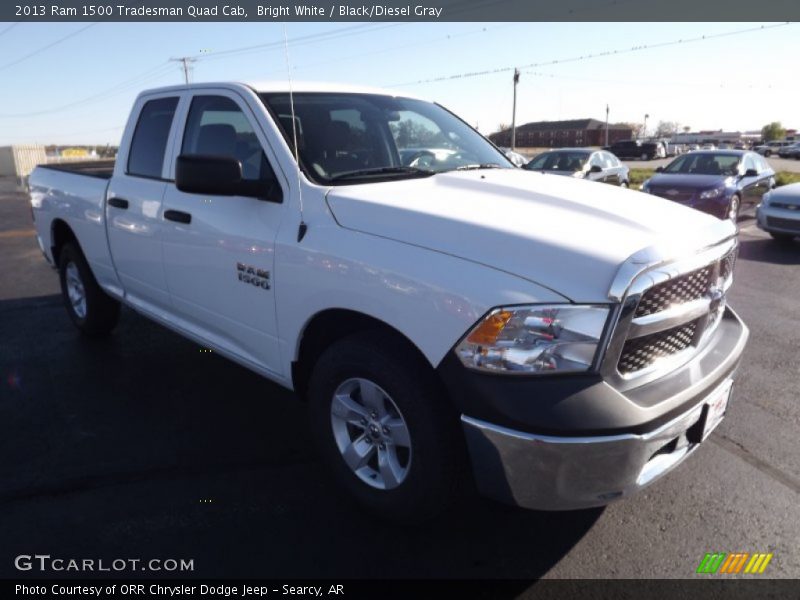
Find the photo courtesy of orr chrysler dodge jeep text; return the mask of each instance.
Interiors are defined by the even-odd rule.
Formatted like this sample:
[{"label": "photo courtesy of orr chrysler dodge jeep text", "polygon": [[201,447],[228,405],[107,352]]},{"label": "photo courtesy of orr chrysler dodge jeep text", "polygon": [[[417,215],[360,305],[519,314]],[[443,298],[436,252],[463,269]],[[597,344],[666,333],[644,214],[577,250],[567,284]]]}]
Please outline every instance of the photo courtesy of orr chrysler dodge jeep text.
[{"label": "photo courtesy of orr chrysler dodge jeep text", "polygon": [[748,330],[725,301],[733,276],[738,243],[734,224],[652,195],[514,167],[499,150],[452,113],[435,103],[383,91],[333,85],[206,83],[147,90],[136,99],[115,162],[39,166],[29,178],[37,238],[45,257],[58,269],[68,316],[88,336],[107,335],[116,326],[120,303],[290,389],[309,402],[314,436],[332,475],[363,506],[390,519],[421,519],[440,513],[473,480],[482,494],[527,508],[558,510],[598,506],[633,493],[656,480],[700,447],[725,414]]}]

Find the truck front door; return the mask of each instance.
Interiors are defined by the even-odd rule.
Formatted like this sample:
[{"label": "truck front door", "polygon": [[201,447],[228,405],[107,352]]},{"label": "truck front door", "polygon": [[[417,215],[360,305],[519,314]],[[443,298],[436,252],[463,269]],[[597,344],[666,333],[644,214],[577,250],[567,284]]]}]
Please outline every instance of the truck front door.
[{"label": "truck front door", "polygon": [[[229,352],[253,366],[277,373],[280,368],[277,339],[273,269],[275,240],[285,204],[253,197],[208,195],[182,192],[171,182],[164,197],[163,246],[165,271],[175,313],[183,328]],[[175,144],[175,155],[233,156],[241,163],[243,180],[266,181],[275,178],[265,136],[247,103],[234,92],[220,90],[195,95],[188,106],[184,127]]]}]

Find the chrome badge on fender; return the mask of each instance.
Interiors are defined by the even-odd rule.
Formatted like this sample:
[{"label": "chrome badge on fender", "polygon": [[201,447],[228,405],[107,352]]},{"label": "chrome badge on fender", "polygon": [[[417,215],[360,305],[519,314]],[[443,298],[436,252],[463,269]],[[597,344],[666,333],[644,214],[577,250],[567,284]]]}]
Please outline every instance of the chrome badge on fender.
[{"label": "chrome badge on fender", "polygon": [[238,277],[239,281],[268,290],[270,289],[270,275],[269,271],[238,262],[236,264]]}]

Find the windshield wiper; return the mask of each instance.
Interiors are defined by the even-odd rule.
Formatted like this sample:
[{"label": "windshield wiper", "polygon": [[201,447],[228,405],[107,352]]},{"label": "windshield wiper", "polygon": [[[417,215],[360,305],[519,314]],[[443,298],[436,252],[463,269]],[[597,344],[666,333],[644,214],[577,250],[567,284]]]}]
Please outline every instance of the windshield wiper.
[{"label": "windshield wiper", "polygon": [[451,170],[460,171],[473,170],[482,169],[486,169],[501,168],[501,165],[494,163],[477,163],[475,164],[468,164],[457,167]]},{"label": "windshield wiper", "polygon": [[419,177],[433,175],[434,171],[408,166],[386,166],[352,171],[341,173],[329,178],[329,181],[335,181],[373,176],[388,175],[402,175],[415,176]]}]

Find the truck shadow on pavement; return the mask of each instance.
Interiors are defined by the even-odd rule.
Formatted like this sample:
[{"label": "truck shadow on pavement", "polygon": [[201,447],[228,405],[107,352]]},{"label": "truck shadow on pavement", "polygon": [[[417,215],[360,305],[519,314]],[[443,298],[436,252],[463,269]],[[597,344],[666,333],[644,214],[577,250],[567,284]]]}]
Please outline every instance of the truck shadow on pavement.
[{"label": "truck shadow on pavement", "polygon": [[457,508],[435,521],[414,529],[382,522],[364,514],[334,485],[315,455],[307,427],[305,406],[283,389],[125,309],[116,332],[108,339],[93,342],[80,337],[69,322],[58,295],[0,302],[0,457],[0,530],[4,531],[0,576],[31,575],[13,571],[13,557],[21,553],[46,552],[53,556],[105,558],[133,557],[194,559],[194,571],[169,576],[212,577],[396,578],[423,577],[519,579],[520,592],[554,565],[581,539],[602,514],[602,509],[564,513],[541,513],[504,507],[469,495]]}]

